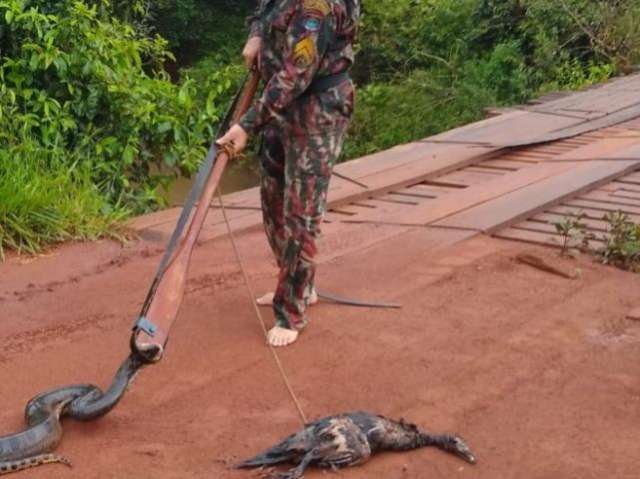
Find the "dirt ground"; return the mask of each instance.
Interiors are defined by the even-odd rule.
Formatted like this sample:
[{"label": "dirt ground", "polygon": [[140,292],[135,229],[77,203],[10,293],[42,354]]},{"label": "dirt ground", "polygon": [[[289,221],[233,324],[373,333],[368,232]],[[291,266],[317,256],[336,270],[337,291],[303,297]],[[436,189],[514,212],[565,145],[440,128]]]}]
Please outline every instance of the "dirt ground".
[{"label": "dirt ground", "polygon": [[[469,232],[363,226],[347,231],[328,225],[318,282],[322,288],[348,296],[403,303],[402,311],[357,309],[323,303],[311,309],[312,323],[296,345],[280,352],[281,358],[309,419],[359,409],[407,419],[429,430],[457,432],[467,439],[479,459],[475,467],[434,449],[376,456],[364,466],[335,474],[348,479],[452,478],[505,479],[638,478],[640,465],[640,323],[624,319],[627,311],[640,305],[640,277],[598,265],[587,258],[561,261],[553,250],[481,237],[465,239]],[[55,464],[15,475],[22,478],[76,479],[182,478],[235,479],[256,477],[253,472],[231,470],[230,465],[255,453],[299,428],[300,422],[263,339],[226,237],[201,245],[195,252],[185,301],[163,362],[144,370],[113,413],[94,423],[63,422],[64,438],[58,450],[73,460],[73,470]],[[0,266],[0,436],[22,429],[22,410],[29,397],[56,386],[87,381],[106,386],[127,352],[129,332],[160,258],[161,245],[136,240],[125,246],[104,242],[66,245],[35,259],[13,257]],[[275,280],[274,265],[261,230],[240,234],[241,249],[257,293],[271,289]],[[580,268],[580,279],[567,280],[515,262],[517,252],[534,253],[566,268]],[[309,471],[308,479],[324,477],[323,472]],[[464,240],[447,247],[452,239]]]}]

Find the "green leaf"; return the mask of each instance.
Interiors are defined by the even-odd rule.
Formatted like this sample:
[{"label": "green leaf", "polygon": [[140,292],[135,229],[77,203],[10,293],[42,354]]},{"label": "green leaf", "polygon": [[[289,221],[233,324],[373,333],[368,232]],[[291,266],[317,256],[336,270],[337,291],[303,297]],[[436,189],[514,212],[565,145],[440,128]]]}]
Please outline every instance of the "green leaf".
[{"label": "green leaf", "polygon": [[218,96],[216,92],[212,90],[212,91],[209,92],[206,103],[206,111],[207,115],[211,117],[216,115],[217,113],[217,109],[215,104],[215,100],[216,100]]},{"label": "green leaf", "polygon": [[66,74],[67,70],[67,63],[65,59],[61,56],[58,56],[53,59],[53,63],[59,75],[63,76]]},{"label": "green leaf", "polygon": [[158,125],[157,132],[161,134],[164,133],[165,133],[173,128],[172,123],[168,121],[164,121],[166,122],[163,122]]},{"label": "green leaf", "polygon": [[129,165],[133,164],[136,152],[136,149],[130,145],[127,145],[124,150],[122,157],[125,164],[125,165]]},{"label": "green leaf", "polygon": [[185,88],[180,88],[179,92],[178,93],[178,100],[180,104],[185,104],[187,101],[188,97],[188,93]]},{"label": "green leaf", "polygon": [[54,59],[54,57],[53,56],[49,54],[45,54],[45,69],[48,69],[51,64],[53,63]]},{"label": "green leaf", "polygon": [[167,166],[172,168],[176,166],[178,157],[177,156],[174,151],[170,151],[164,154],[164,161]]},{"label": "green leaf", "polygon": [[34,52],[31,56],[29,64],[29,67],[31,71],[35,71],[38,69],[39,61],[39,56],[38,54]]}]

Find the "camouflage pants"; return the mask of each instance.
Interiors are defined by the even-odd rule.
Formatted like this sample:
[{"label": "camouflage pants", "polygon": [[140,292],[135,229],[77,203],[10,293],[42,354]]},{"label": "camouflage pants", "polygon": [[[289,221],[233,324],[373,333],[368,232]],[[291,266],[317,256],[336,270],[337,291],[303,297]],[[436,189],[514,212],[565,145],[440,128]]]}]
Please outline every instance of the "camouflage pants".
[{"label": "camouflage pants", "polygon": [[273,305],[277,326],[299,330],[303,329],[307,322],[305,313],[313,287],[316,268],[314,261],[317,251],[316,241],[325,212],[329,182],[333,165],[340,154],[347,124],[333,125],[328,131],[313,133],[304,133],[296,126],[287,127],[278,122],[272,122],[263,129],[263,141],[260,155],[261,173],[261,195],[264,224],[268,240],[277,261],[279,272]]}]

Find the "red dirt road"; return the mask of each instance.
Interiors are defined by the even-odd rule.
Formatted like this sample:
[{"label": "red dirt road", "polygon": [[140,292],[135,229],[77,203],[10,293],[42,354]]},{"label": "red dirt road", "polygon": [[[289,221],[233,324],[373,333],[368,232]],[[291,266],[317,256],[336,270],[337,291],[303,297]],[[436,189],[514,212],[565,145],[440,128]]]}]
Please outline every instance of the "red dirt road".
[{"label": "red dirt road", "polygon": [[[534,479],[638,478],[640,466],[640,323],[623,319],[628,311],[639,304],[640,277],[594,264],[589,259],[559,260],[555,251],[479,237],[446,247],[451,238],[468,236],[467,232],[352,225],[347,232],[329,224],[322,250],[330,251],[320,269],[319,285],[346,296],[402,302],[402,311],[359,310],[322,303],[311,310],[313,322],[297,344],[279,353],[309,418],[360,409],[407,419],[434,431],[457,431],[466,438],[480,459],[475,468],[434,449],[381,455],[361,467],[342,471],[337,476],[351,479],[439,478]],[[202,244],[195,253],[185,301],[163,362],[143,371],[118,407],[108,416],[94,423],[63,422],[64,438],[59,451],[74,460],[73,470],[56,464],[17,474],[16,478],[82,479],[177,478],[237,479],[255,477],[251,472],[230,470],[231,463],[254,454],[301,426],[262,337],[227,238]],[[25,401],[42,390],[71,383],[94,382],[105,387],[127,352],[128,334],[159,260],[160,245],[140,241],[122,248],[113,243],[67,245],[35,260],[12,258],[0,267],[0,435],[20,430]],[[241,249],[257,293],[267,290],[275,283],[273,266],[262,231],[240,234]],[[581,268],[581,277],[573,282],[514,262],[513,257],[526,250],[568,268]],[[310,471],[308,479],[323,477],[321,472]]]}]

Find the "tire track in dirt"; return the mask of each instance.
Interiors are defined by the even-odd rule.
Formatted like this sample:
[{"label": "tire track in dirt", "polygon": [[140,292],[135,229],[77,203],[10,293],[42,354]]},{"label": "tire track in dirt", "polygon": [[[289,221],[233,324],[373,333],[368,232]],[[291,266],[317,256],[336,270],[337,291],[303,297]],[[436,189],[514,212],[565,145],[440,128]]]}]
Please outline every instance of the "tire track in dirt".
[{"label": "tire track in dirt", "polygon": [[16,333],[3,337],[0,347],[0,362],[7,362],[11,357],[23,354],[30,353],[41,350],[46,346],[54,342],[69,342],[76,339],[81,336],[85,336],[91,333],[91,330],[105,331],[111,328],[106,328],[106,324],[116,316],[112,314],[96,314],[86,317],[68,321],[41,328]]},{"label": "tire track in dirt", "polygon": [[[32,282],[27,284],[26,288],[9,292],[5,292],[10,298],[20,302],[30,300],[42,294],[51,293],[55,292],[60,288],[72,284],[77,284],[86,279],[103,274],[113,268],[123,268],[134,260],[141,259],[141,260],[158,256],[164,252],[164,248],[154,248],[144,247],[143,249],[123,253],[115,257],[110,260],[99,264],[91,270],[84,273],[72,275],[64,280],[57,280],[41,284],[37,284]],[[0,302],[7,300],[5,296],[0,296]]]},{"label": "tire track in dirt", "polygon": [[223,291],[235,288],[242,284],[242,275],[240,271],[234,271],[232,272],[226,272],[210,274],[203,274],[187,281],[187,286],[185,290],[185,294],[188,295],[201,291],[209,290],[214,291]]}]

